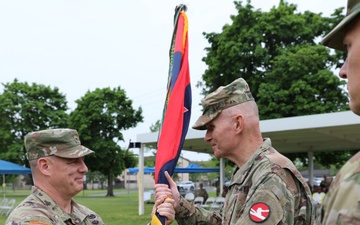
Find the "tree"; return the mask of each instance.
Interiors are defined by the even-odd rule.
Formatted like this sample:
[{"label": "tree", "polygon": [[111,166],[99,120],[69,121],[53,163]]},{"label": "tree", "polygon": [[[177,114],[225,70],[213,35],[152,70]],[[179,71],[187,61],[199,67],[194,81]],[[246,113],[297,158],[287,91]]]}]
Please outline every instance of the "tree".
[{"label": "tree", "polygon": [[[259,10],[253,10],[249,0],[246,5],[242,7],[241,2],[234,2],[239,14],[231,17],[233,24],[224,26],[222,33],[203,33],[210,44],[210,47],[205,48],[207,55],[202,59],[208,66],[203,75],[203,81],[198,83],[197,86],[202,88],[202,93],[207,94],[213,91],[221,85],[229,83],[239,77],[243,77],[249,84],[255,99],[259,100],[258,93],[262,90],[261,84],[266,84],[284,81],[281,83],[280,90],[275,91],[288,90],[294,80],[295,82],[305,74],[315,77],[324,70],[330,70],[333,66],[338,65],[338,62],[344,55],[328,55],[329,51],[326,47],[319,45],[315,42],[320,36],[330,30],[332,24],[336,24],[342,17],[339,11],[336,11],[333,18],[324,18],[319,14],[308,12],[302,13],[296,13],[296,5],[280,1],[278,8],[273,7],[269,12],[262,12]],[[281,70],[279,61],[291,53],[296,55],[286,62],[288,62],[287,70]],[[307,61],[315,61],[308,67],[298,62],[298,58],[303,56],[305,52],[312,55],[307,55]],[[335,75],[335,81],[338,85],[334,92],[338,94],[344,95],[344,91],[340,88],[343,83]],[[333,82],[333,73],[330,72],[324,76]],[[305,51],[312,46],[317,48]],[[293,69],[301,74],[294,74]],[[303,54],[297,57],[297,53]],[[319,94],[323,93],[319,89]],[[273,75],[269,76],[272,71]],[[344,97],[346,102],[346,95]]]},{"label": "tree", "polygon": [[127,98],[125,91],[119,87],[112,89],[108,88],[98,89],[92,92],[88,91],[83,97],[76,101],[77,107],[69,116],[69,126],[77,129],[81,138],[83,144],[96,152],[86,157],[85,160],[89,168],[93,171],[99,171],[108,177],[108,185],[107,196],[114,196],[113,191],[113,178],[126,168],[135,166],[137,160],[132,153],[127,150],[122,150],[117,143],[124,140],[121,131],[136,126],[138,122],[143,122],[142,109],[135,110],[132,106],[132,101]]},{"label": "tree", "polygon": [[[232,23],[224,26],[221,33],[204,33],[205,37],[211,45],[205,49],[208,54],[202,59],[208,66],[203,75],[203,81],[196,85],[202,89],[203,95],[211,92],[222,85],[230,83],[238,77],[242,77],[248,82],[251,91],[258,104],[261,119],[269,119],[334,112],[348,110],[348,96],[344,89],[346,82],[339,79],[332,70],[339,67],[339,62],[344,61],[345,53],[332,52],[324,46],[317,44],[318,40],[343,18],[342,14],[343,8],[339,8],[329,17],[307,11],[300,13],[296,12],[297,6],[281,0],[278,6],[271,8],[269,12],[263,12],[259,9],[255,11],[249,0],[243,5],[241,1],[235,3],[238,14],[231,16]],[[306,155],[302,154],[294,154],[289,158],[301,157],[305,163]],[[332,156],[332,161],[326,161],[330,164],[338,158]]]},{"label": "tree", "polygon": [[89,189],[87,188],[87,184],[89,181],[92,185],[92,190],[94,190],[94,183],[99,183],[101,189],[105,188],[104,187],[104,185],[103,185],[107,178],[107,177],[103,175],[103,174],[98,171],[92,172],[90,169],[86,175],[86,181],[84,183],[84,189]]},{"label": "tree", "polygon": [[161,127],[161,123],[160,120],[158,120],[157,120],[154,125],[153,123],[150,127],[150,131],[152,132],[156,132],[159,131]]},{"label": "tree", "polygon": [[29,132],[37,130],[53,128],[59,128],[66,127],[68,115],[67,116],[66,110],[68,109],[65,95],[59,92],[59,89],[34,83],[30,85],[26,82],[22,83],[15,79],[12,83],[2,84],[4,86],[4,90],[0,97],[0,116],[2,121],[0,124],[0,142],[2,147],[0,150],[0,158],[8,160],[16,163],[23,164],[28,163],[25,159],[24,136]]}]

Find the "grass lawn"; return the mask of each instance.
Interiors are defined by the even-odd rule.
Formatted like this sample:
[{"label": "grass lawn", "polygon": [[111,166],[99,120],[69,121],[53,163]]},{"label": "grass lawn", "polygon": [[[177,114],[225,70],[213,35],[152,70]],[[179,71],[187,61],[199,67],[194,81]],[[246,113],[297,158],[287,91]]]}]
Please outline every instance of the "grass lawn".
[{"label": "grass lawn", "polygon": [[[144,215],[138,215],[139,210],[138,207],[138,194],[136,190],[129,191],[125,189],[117,189],[113,192],[123,192],[122,194],[118,194],[114,197],[107,197],[89,196],[89,195],[101,193],[106,193],[106,190],[85,190],[84,192],[80,192],[76,197],[75,195],[75,200],[79,203],[86,206],[101,216],[104,222],[108,225],[146,225],[151,219],[152,204],[145,204]],[[29,190],[17,190],[14,192],[11,190],[7,190],[6,197],[10,199],[15,197],[16,201],[16,205],[20,203],[30,192]],[[0,219],[0,224],[5,224],[6,219],[7,217],[1,214]],[[173,224],[178,225],[175,221]],[[2,198],[1,194],[0,198]]]}]

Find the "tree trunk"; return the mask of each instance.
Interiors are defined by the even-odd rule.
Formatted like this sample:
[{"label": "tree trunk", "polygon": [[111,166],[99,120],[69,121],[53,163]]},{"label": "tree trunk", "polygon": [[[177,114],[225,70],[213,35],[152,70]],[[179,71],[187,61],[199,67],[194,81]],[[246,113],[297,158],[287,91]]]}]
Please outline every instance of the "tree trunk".
[{"label": "tree trunk", "polygon": [[111,170],[108,175],[108,180],[107,195],[105,196],[109,196],[113,197],[114,196],[113,189],[113,175]]}]

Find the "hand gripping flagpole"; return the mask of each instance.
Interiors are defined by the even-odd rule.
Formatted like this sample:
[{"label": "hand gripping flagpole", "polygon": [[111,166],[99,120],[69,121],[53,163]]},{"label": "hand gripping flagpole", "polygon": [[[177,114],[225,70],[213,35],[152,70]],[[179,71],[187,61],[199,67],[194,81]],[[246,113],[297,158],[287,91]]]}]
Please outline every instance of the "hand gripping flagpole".
[{"label": "hand gripping flagpole", "polygon": [[[170,61],[167,88],[167,93],[164,105],[161,127],[159,132],[155,165],[155,183],[160,183],[169,185],[163,172],[168,171],[169,175],[173,175],[189,126],[191,111],[191,102],[192,104],[188,54],[188,22],[186,14],[187,7],[184,5],[180,5],[175,7],[174,23],[174,27],[169,54]],[[151,225],[165,225],[165,218],[157,213],[152,218]]]}]

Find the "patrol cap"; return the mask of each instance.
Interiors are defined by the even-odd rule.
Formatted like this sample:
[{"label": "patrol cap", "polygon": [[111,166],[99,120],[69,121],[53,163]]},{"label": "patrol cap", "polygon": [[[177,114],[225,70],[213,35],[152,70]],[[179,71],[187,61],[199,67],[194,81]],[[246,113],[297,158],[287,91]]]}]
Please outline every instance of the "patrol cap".
[{"label": "patrol cap", "polygon": [[73,129],[50,129],[46,130],[42,130],[28,133],[25,137],[24,141],[27,152],[27,157],[29,161],[43,157],[54,155],[59,157],[66,158],[79,158],[89,154],[93,153],[93,151],[81,145],[80,139],[77,131]]},{"label": "patrol cap", "polygon": [[226,86],[221,86],[216,90],[208,95],[200,101],[203,106],[204,110],[202,115],[198,119],[192,127],[194,129],[201,130],[205,130],[206,128],[205,126],[219,115],[222,110],[241,103],[249,101],[255,101],[251,93],[248,84],[243,78],[239,78],[234,81]]},{"label": "patrol cap", "polygon": [[344,39],[346,25],[347,25],[359,14],[360,10],[360,0],[348,0],[346,17],[331,31],[327,34],[321,42],[322,44],[331,48],[332,48],[343,51],[347,51],[346,45],[343,44],[343,37]]}]

